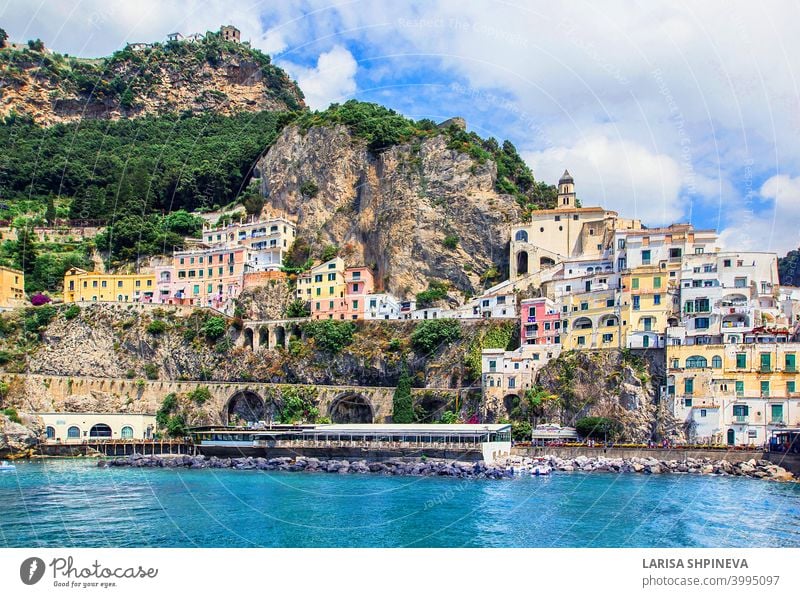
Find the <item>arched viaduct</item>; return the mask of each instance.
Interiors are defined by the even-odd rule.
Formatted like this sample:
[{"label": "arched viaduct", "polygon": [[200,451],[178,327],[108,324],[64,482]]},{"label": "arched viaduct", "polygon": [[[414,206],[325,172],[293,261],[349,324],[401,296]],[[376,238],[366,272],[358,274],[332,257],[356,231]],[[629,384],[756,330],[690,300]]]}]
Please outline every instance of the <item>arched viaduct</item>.
[{"label": "arched viaduct", "polygon": [[[274,418],[288,396],[299,394],[308,396],[322,416],[330,417],[333,423],[381,423],[390,421],[394,387],[308,385],[249,382],[229,382],[138,380],[117,378],[71,377],[2,373],[0,379],[17,391],[24,391],[25,400],[33,412],[72,412],[76,411],[154,413],[158,410],[165,396],[170,393],[185,394],[200,387],[207,387],[212,398],[198,408],[205,412],[210,423],[226,424],[235,420],[242,422],[268,421]],[[414,388],[412,393],[424,393],[433,391],[455,395],[459,389]]]}]

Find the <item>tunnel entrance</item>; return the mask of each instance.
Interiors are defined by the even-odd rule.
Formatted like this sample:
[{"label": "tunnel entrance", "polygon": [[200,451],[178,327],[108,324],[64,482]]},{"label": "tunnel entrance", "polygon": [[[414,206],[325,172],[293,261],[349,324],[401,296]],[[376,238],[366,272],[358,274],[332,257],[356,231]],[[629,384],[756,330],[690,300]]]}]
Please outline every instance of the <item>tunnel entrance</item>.
[{"label": "tunnel entrance", "polygon": [[372,406],[368,399],[361,394],[349,393],[338,397],[332,402],[329,411],[329,415],[333,423],[341,424],[364,423],[374,423],[374,415]]}]

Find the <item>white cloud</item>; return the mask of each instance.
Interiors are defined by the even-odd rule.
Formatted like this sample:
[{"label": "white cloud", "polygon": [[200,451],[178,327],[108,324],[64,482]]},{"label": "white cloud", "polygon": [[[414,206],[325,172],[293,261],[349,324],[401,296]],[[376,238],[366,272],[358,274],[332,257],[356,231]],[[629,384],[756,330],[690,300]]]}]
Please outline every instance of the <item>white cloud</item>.
[{"label": "white cloud", "polygon": [[281,64],[297,81],[305,95],[307,104],[314,109],[323,109],[333,102],[339,102],[350,98],[356,91],[355,75],[358,65],[352,54],[346,48],[337,45],[327,52],[320,54],[315,68],[306,68],[287,62]]},{"label": "white cloud", "polygon": [[684,216],[685,208],[680,196],[681,186],[681,174],[679,165],[667,155],[653,153],[646,148],[632,142],[621,140],[612,140],[600,134],[593,134],[576,140],[576,144],[551,148],[538,152],[530,152],[523,155],[531,165],[537,178],[555,185],[566,167],[575,178],[577,194],[584,206],[600,205],[618,211],[622,216],[640,218],[646,226],[675,222]]},{"label": "white cloud", "polygon": [[729,224],[720,234],[720,244],[729,249],[761,251],[772,251],[783,254],[800,246],[800,177],[792,177],[785,175],[776,175],[767,180],[761,187],[757,196],[747,198],[727,215]]}]

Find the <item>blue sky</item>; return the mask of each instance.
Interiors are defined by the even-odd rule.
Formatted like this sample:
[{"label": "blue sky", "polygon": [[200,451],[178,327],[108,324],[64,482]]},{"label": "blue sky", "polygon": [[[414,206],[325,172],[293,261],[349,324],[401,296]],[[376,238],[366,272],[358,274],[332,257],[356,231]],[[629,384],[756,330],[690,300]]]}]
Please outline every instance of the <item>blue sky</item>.
[{"label": "blue sky", "polygon": [[300,82],[313,108],[354,97],[387,105],[409,116],[439,120],[460,114],[479,135],[512,140],[539,179],[554,183],[565,167],[575,176],[578,194],[586,205],[604,205],[653,225],[690,220],[695,226],[720,229],[723,247],[784,252],[800,245],[800,90],[793,61],[800,52],[800,38],[793,29],[800,12],[796,2],[712,2],[696,3],[635,1],[596,3],[581,1],[562,3],[434,0],[427,2],[390,2],[379,0],[264,2],[235,0],[111,1],[90,0],[28,1],[0,0],[0,24],[16,41],[39,37],[55,50],[81,56],[104,56],[128,42],[162,40],[169,31],[201,32],[229,22],[238,26],[247,40],[268,53]]}]

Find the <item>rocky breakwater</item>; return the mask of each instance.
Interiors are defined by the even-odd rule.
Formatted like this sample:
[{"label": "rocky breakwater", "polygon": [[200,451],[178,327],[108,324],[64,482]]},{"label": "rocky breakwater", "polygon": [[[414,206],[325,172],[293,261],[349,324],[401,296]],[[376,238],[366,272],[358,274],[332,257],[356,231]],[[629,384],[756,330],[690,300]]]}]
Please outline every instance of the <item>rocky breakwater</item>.
[{"label": "rocky breakwater", "polygon": [[465,462],[434,459],[407,461],[400,459],[391,459],[379,462],[336,460],[322,460],[311,457],[288,457],[264,458],[260,457],[224,458],[197,456],[177,456],[173,457],[145,456],[137,454],[130,456],[99,460],[96,466],[105,467],[219,469],[306,472],[317,472],[337,474],[374,474],[420,476],[439,476],[494,479],[509,478],[514,474],[510,467],[480,462]]},{"label": "rocky breakwater", "polygon": [[582,456],[564,459],[552,455],[539,458],[511,458],[497,464],[506,468],[514,467],[523,470],[530,469],[538,465],[546,465],[556,471],[569,472],[573,471],[622,473],[627,472],[650,474],[684,474],[740,476],[779,481],[792,481],[796,480],[793,474],[782,467],[763,459],[738,462],[730,462],[726,460],[715,460],[708,458],[687,458],[679,460],[661,460],[653,458],[607,458],[603,457],[593,458]]}]

